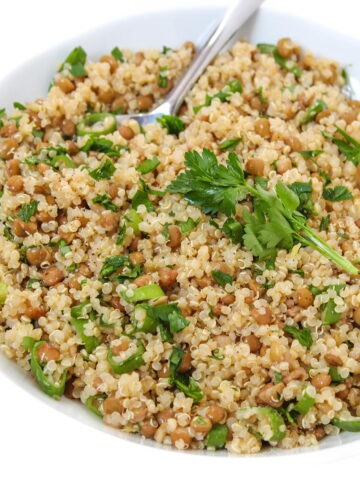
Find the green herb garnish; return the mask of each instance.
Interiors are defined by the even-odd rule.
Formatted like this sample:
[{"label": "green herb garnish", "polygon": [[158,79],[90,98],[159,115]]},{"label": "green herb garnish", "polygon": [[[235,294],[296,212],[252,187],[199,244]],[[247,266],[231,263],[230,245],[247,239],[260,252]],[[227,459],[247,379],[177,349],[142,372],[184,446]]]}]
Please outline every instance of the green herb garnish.
[{"label": "green herb garnish", "polygon": [[320,170],[319,173],[321,177],[325,180],[324,186],[326,186],[330,184],[331,183],[331,179],[330,175],[326,172],[322,170]]},{"label": "green herb garnish", "polygon": [[299,329],[295,327],[287,325],[284,327],[284,331],[288,333],[298,340],[300,344],[301,344],[307,348],[310,348],[313,343],[312,335],[311,334],[311,330],[308,328]]},{"label": "green herb garnish", "polygon": [[320,231],[325,231],[328,227],[330,223],[330,215],[326,215],[328,216],[322,217],[320,224],[320,228],[319,226]]},{"label": "green herb garnish", "polygon": [[25,106],[22,104],[18,102],[14,102],[13,104],[14,108],[18,109],[23,111],[26,110],[26,106]]},{"label": "green herb garnish", "polygon": [[316,115],[328,107],[327,106],[321,99],[319,99],[311,106],[306,109],[300,122],[300,125],[304,125],[309,123],[315,119]]},{"label": "green herb garnish", "polygon": [[268,105],[268,101],[264,98],[263,93],[263,88],[261,85],[260,87],[255,90],[257,91],[255,91],[260,101],[263,105]]},{"label": "green herb garnish", "polygon": [[210,106],[214,98],[218,98],[223,103],[228,103],[231,96],[235,93],[242,93],[243,89],[241,83],[236,79],[228,82],[219,92],[212,96],[206,95],[205,103],[201,105],[195,106],[193,108],[194,113],[197,113],[204,107]]},{"label": "green herb garnish", "polygon": [[312,191],[311,179],[309,182],[295,182],[288,187],[295,192],[299,199],[300,203],[297,209],[300,212],[307,218],[311,215],[315,213],[314,207],[314,203],[311,199]]},{"label": "green herb garnish", "polygon": [[157,156],[153,156],[151,159],[147,159],[140,164],[136,169],[138,171],[142,174],[146,174],[156,169],[160,164],[160,162]]},{"label": "green herb garnish", "polygon": [[114,255],[116,256],[107,257],[104,262],[99,275],[102,281],[116,281],[122,283],[126,280],[131,280],[137,278],[141,273],[141,265],[139,264],[135,266],[131,263],[128,256],[120,255]]},{"label": "green herb garnish", "polygon": [[94,179],[97,180],[106,179],[110,179],[115,171],[116,169],[112,161],[108,158],[106,158],[100,165],[100,166],[94,169],[89,171],[89,175]]},{"label": "green herb garnish", "polygon": [[18,217],[25,222],[29,222],[32,216],[36,213],[39,202],[39,201],[34,200],[28,204],[25,204],[21,209],[18,214]]},{"label": "green herb garnish", "polygon": [[70,65],[70,73],[75,77],[81,77],[86,75],[86,72],[84,66],[86,62],[87,55],[85,51],[79,46],[74,49],[68,56],[65,60],[60,67],[58,71],[61,72]]},{"label": "green herb garnish", "polygon": [[211,273],[212,278],[222,287],[224,288],[226,285],[226,284],[230,284],[230,286],[233,282],[233,278],[230,275],[219,270],[212,270]]},{"label": "green herb garnish", "polygon": [[245,222],[245,232],[243,238],[244,246],[256,256],[262,258],[270,256],[274,259],[275,248],[291,249],[295,242],[300,242],[304,245],[310,246],[351,274],[356,274],[357,270],[348,260],[340,255],[328,245],[307,225],[305,216],[297,210],[300,205],[300,200],[297,194],[282,182],[277,182],[274,193],[266,191],[258,185],[253,186],[246,181],[244,173],[237,155],[233,152],[229,152],[227,166],[219,164],[213,152],[204,149],[201,155],[193,150],[185,154],[185,165],[187,169],[182,173],[168,186],[167,191],[173,193],[181,193],[189,203],[198,206],[204,213],[213,215],[220,212],[230,216],[235,213],[237,203],[250,195],[254,198],[254,213],[243,210],[243,218]]},{"label": "green herb garnish", "polygon": [[324,152],[322,151],[324,150],[308,150],[306,151],[305,150],[297,152],[302,155],[305,159],[312,159],[317,157]]},{"label": "green herb garnish", "polygon": [[337,186],[333,188],[325,188],[322,195],[324,199],[333,202],[343,201],[354,198],[352,194],[347,187],[343,186]]},{"label": "green herb garnish", "polygon": [[122,245],[126,236],[126,223],[124,222],[120,228],[118,235],[118,237],[116,241],[116,245]]},{"label": "green herb garnish", "polygon": [[120,209],[112,202],[111,197],[106,194],[102,194],[104,195],[98,195],[91,200],[95,204],[99,204],[103,206],[106,210],[110,210],[114,212],[116,212]]},{"label": "green herb garnish", "polygon": [[123,54],[121,50],[120,50],[117,46],[113,48],[111,52],[112,56],[117,60],[122,63],[124,62]]},{"label": "green herb garnish", "polygon": [[329,375],[330,375],[332,380],[332,384],[338,384],[343,383],[346,379],[348,377],[343,377],[339,374],[338,369],[338,368],[334,366],[330,366],[332,367],[329,367]]},{"label": "green herb garnish", "polygon": [[35,284],[38,284],[38,286],[42,286],[43,284],[42,280],[41,279],[29,278],[26,284],[26,288],[29,289],[33,289]]},{"label": "green herb garnish", "polygon": [[168,85],[168,79],[167,75],[168,71],[168,66],[162,66],[164,67],[160,67],[160,71],[157,77],[157,85],[161,88],[166,88]]},{"label": "green herb garnish", "polygon": [[286,58],[280,55],[275,45],[261,43],[256,45],[260,53],[272,55],[275,61],[280,67],[289,72],[294,74],[294,76],[298,78],[303,74],[303,70],[293,61]]},{"label": "green herb garnish", "polygon": [[65,239],[60,239],[58,243],[57,241],[57,245],[59,249],[60,254],[63,256],[64,256],[69,252],[71,251],[71,247],[69,246],[68,245]]},{"label": "green herb garnish", "polygon": [[331,140],[332,142],[336,144],[339,150],[346,158],[357,166],[360,162],[360,143],[346,133],[345,131],[338,127],[336,127],[337,132],[341,134],[344,140],[334,137],[329,134],[325,132],[322,132],[324,137]]},{"label": "green herb garnish", "polygon": [[234,150],[236,146],[240,143],[242,139],[241,137],[236,137],[238,138],[229,139],[224,141],[219,144],[219,149],[222,151],[230,151]]},{"label": "green herb garnish", "polygon": [[183,357],[185,353],[182,349],[178,347],[174,347],[171,354],[169,361],[169,368],[170,372],[169,381],[170,384],[174,384],[188,397],[192,398],[194,401],[194,403],[198,403],[202,399],[204,395],[198,383],[187,373],[179,373],[178,369],[180,366]]},{"label": "green herb garnish", "polygon": [[[175,303],[165,304],[156,306],[152,306],[147,304],[136,304],[134,317],[132,321],[134,324],[137,332],[140,332],[156,334],[158,327],[164,341],[171,342],[173,341],[173,334],[181,331],[188,326],[190,322],[183,317],[180,307]],[[146,312],[143,319],[140,323],[136,318],[138,310]]]},{"label": "green herb garnish", "polygon": [[200,218],[194,221],[193,219],[189,217],[187,221],[179,221],[178,220],[177,225],[179,225],[181,231],[185,236],[189,235],[189,234],[192,230],[196,228],[200,221]]},{"label": "green herb garnish", "polygon": [[207,447],[213,448],[215,449],[219,449],[223,448],[226,442],[228,434],[228,429],[227,425],[223,424],[214,424],[208,434],[207,439]]},{"label": "green herb garnish", "polygon": [[112,141],[104,138],[90,137],[86,142],[79,150],[84,152],[95,151],[104,153],[110,157],[116,157],[120,155],[122,150],[129,151],[129,149],[127,146],[119,145],[114,145]]},{"label": "green herb garnish", "polygon": [[156,119],[158,123],[160,123],[161,126],[167,130],[169,134],[173,134],[177,136],[184,130],[186,125],[184,121],[183,121],[178,117],[174,115],[163,115],[163,116]]}]

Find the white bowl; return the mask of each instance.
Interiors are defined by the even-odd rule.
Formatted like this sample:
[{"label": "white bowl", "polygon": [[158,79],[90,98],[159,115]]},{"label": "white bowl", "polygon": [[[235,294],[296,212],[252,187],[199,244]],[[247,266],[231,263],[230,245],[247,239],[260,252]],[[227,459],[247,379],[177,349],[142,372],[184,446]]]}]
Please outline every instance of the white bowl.
[{"label": "white bowl", "polygon": [[[89,53],[89,59],[97,59],[117,45],[134,49],[160,48],[165,44],[169,46],[177,46],[190,39],[199,47],[204,42],[217,23],[223,12],[223,8],[213,7],[186,7],[143,14],[120,19],[110,24],[78,36],[24,63],[0,82],[0,105],[11,109],[13,101],[26,102],[45,96],[50,82],[57,67],[74,46],[80,45]],[[336,59],[346,66],[351,65],[350,72],[352,78],[360,78],[360,63],[353,64],[354,59],[358,58],[359,40],[330,30],[324,26],[314,23],[268,8],[263,8],[245,24],[237,37],[246,37],[253,43],[262,42],[273,43],[281,37],[290,36],[304,47],[310,49],[316,54]],[[0,373],[13,381],[35,397],[53,408],[98,430],[137,444],[145,445],[165,450],[169,449],[149,440],[145,440],[138,436],[126,434],[106,426],[81,404],[64,398],[58,402],[54,401],[41,392],[31,377],[14,364],[0,354]],[[360,434],[344,433],[338,436],[328,437],[317,446],[309,448],[298,448],[290,450],[272,449],[251,457],[253,459],[278,457],[315,456],[318,461],[330,458],[341,458],[351,456],[358,453],[360,445]],[[223,451],[212,453],[203,451],[190,453],[197,456],[207,455],[222,457],[230,455]],[[239,460],[245,456],[237,456]]]}]

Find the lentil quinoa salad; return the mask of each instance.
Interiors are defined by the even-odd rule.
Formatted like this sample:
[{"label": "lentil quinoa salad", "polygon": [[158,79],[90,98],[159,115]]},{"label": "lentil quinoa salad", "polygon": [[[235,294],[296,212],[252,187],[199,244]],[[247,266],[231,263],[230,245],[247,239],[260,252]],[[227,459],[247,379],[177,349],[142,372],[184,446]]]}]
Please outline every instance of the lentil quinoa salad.
[{"label": "lentil quinoa salad", "polygon": [[359,265],[360,197],[360,102],[346,97],[342,91],[348,77],[336,62],[305,53],[288,37],[274,45],[239,42],[214,60],[191,91],[177,116],[165,116],[142,128],[134,119],[119,127],[113,114],[148,110],[161,101],[191,61],[196,49],[190,41],[178,49],[148,50],[135,53],[117,48],[97,62],[88,62],[84,50],[77,46],[59,67],[46,97],[24,105],[14,102],[14,113],[1,112],[0,144],[2,195],[0,202],[1,235],[0,240],[0,349],[33,375],[42,391],[55,399],[65,396],[81,403],[110,426],[183,449],[225,449],[234,453],[256,453],[267,447],[289,448],[314,445],[326,436],[344,431],[360,432],[360,288]]}]

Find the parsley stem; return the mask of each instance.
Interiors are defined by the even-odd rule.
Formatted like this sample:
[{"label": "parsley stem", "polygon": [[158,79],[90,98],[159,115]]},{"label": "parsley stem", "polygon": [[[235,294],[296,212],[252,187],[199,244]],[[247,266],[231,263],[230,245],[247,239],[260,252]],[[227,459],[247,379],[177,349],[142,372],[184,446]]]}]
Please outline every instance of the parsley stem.
[{"label": "parsley stem", "polygon": [[348,260],[337,252],[322,240],[311,228],[307,226],[302,226],[302,232],[305,236],[296,234],[295,237],[297,237],[299,241],[306,245],[310,246],[316,250],[324,256],[332,261],[341,268],[346,271],[352,275],[358,274],[357,268]]},{"label": "parsley stem", "polygon": [[[294,229],[293,236],[302,243],[313,248],[327,258],[332,261],[342,269],[353,275],[357,275],[359,270],[348,260],[333,249],[316,234],[310,227],[299,222],[291,216],[291,218],[288,217],[284,210],[285,217],[293,229]],[[245,185],[251,195],[262,198],[257,189],[245,182]],[[301,232],[301,234],[296,232]]]}]

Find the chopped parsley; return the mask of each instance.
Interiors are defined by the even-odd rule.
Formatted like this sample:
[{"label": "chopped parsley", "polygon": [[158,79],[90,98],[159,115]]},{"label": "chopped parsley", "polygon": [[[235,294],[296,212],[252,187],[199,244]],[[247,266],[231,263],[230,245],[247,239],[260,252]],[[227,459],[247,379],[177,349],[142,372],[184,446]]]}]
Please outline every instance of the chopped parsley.
[{"label": "chopped parsley", "polygon": [[326,172],[322,170],[320,170],[319,173],[321,177],[325,180],[325,186],[329,185],[331,183],[331,179],[330,175]]},{"label": "chopped parsley", "polygon": [[287,325],[284,327],[284,331],[288,333],[292,336],[299,341],[299,343],[307,348],[310,348],[313,343],[312,334],[311,336],[311,331],[309,328],[305,328],[299,329],[295,327]]},{"label": "chopped parsley", "polygon": [[336,323],[340,321],[343,315],[343,313],[335,311],[337,306],[333,298],[330,298],[327,303],[322,305],[321,307],[322,313],[322,323],[325,325],[331,325]]},{"label": "chopped parsley", "polygon": [[36,213],[39,202],[39,201],[34,200],[28,204],[25,204],[21,209],[18,214],[18,217],[25,222],[29,222],[32,216]]},{"label": "chopped parsley", "polygon": [[45,133],[41,130],[33,130],[32,133],[33,137],[36,138],[42,139],[42,138],[44,134]]},{"label": "chopped parsley", "polygon": [[174,115],[163,115],[163,116],[156,119],[158,123],[160,123],[161,126],[167,130],[169,134],[173,134],[177,136],[184,130],[186,125],[184,121],[183,121],[178,117]]},{"label": "chopped parsley", "polygon": [[183,373],[178,372],[182,359],[185,353],[185,351],[178,347],[174,347],[171,354],[169,361],[169,368],[170,372],[169,381],[170,384],[175,384],[179,390],[180,390],[188,397],[193,399],[194,403],[198,403],[202,399],[204,395],[199,385],[187,372]]},{"label": "chopped parsley", "polygon": [[208,356],[208,357],[216,360],[223,360],[225,358],[224,355],[219,355],[220,351],[217,347],[212,353],[213,354]]},{"label": "chopped parsley", "polygon": [[214,98],[218,98],[223,103],[227,103],[231,100],[228,99],[235,93],[242,93],[243,89],[241,84],[238,80],[234,79],[225,84],[225,85],[219,92],[212,96],[206,95],[204,104],[192,107],[195,114],[197,113],[204,107],[210,106]]},{"label": "chopped parsley", "polygon": [[71,251],[71,247],[69,246],[68,245],[65,239],[60,239],[58,243],[57,241],[57,245],[59,249],[60,254],[63,256],[64,256],[69,252]]},{"label": "chopped parsley", "polygon": [[346,380],[347,377],[345,377],[345,378],[340,375],[337,367],[333,366],[332,365],[329,369],[329,374],[331,377],[332,382],[331,383],[336,385],[342,383]]},{"label": "chopped parsley", "polygon": [[155,209],[149,197],[149,194],[160,196],[162,196],[166,193],[161,191],[152,189],[141,179],[140,181],[141,187],[137,191],[132,199],[132,207],[135,211],[139,205],[144,205],[149,212]]},{"label": "chopped parsley", "polygon": [[219,270],[212,270],[211,273],[212,278],[222,287],[224,288],[226,285],[227,284],[231,284],[233,283],[233,279],[232,276]]},{"label": "chopped parsley", "polygon": [[321,218],[320,224],[320,228],[319,226],[320,231],[326,231],[330,223],[330,214]]},{"label": "chopped parsley", "polygon": [[71,323],[75,329],[77,334],[79,335],[87,353],[89,354],[100,344],[100,340],[95,336],[89,336],[85,334],[86,324],[89,322],[95,322],[96,318],[96,312],[92,309],[90,304],[90,300],[86,300],[71,308]]},{"label": "chopped parsley", "polygon": [[129,151],[128,147],[121,145],[114,145],[112,141],[104,138],[94,137],[90,137],[87,141],[79,150],[84,152],[95,151],[104,153],[110,157],[118,157],[121,153],[122,150]]},{"label": "chopped parsley", "polygon": [[345,131],[338,127],[336,127],[337,132],[344,138],[342,139],[337,138],[325,132],[322,132],[324,137],[331,140],[335,144],[336,144],[339,150],[346,158],[357,166],[360,162],[360,143],[346,133]]},{"label": "chopped parsley", "polygon": [[263,93],[263,88],[261,85],[260,87],[255,90],[257,91],[255,91],[262,105],[268,105],[268,101],[264,98]]},{"label": "chopped parsley", "polygon": [[163,340],[170,343],[173,342],[173,334],[181,331],[188,326],[190,322],[185,319],[179,306],[175,303],[171,303],[154,306],[146,304],[140,304],[135,308],[145,310],[145,318],[143,321],[141,326],[134,320],[136,328],[136,331],[141,331],[147,333],[151,333],[155,334],[158,327],[159,329]]},{"label": "chopped parsley", "polygon": [[112,56],[117,60],[122,63],[124,62],[124,59],[122,51],[121,51],[117,46],[113,48],[111,52]]},{"label": "chopped parsley", "polygon": [[234,150],[236,146],[240,143],[242,139],[241,137],[236,137],[238,138],[229,139],[224,141],[219,144],[219,149],[222,151],[230,151]]},{"label": "chopped parsley", "polygon": [[100,165],[100,166],[94,169],[89,171],[89,175],[94,179],[97,180],[106,179],[110,179],[115,171],[116,169],[112,161],[108,158],[106,158]]},{"label": "chopped parsley", "polygon": [[168,79],[167,75],[168,71],[168,66],[162,66],[164,67],[160,67],[160,70],[157,79],[157,85],[161,88],[167,88],[168,84]]},{"label": "chopped parsley", "polygon": [[166,240],[169,240],[170,236],[169,238],[169,226],[172,225],[171,223],[167,222],[166,221],[164,225],[163,223],[163,227],[164,227],[161,232],[163,236],[164,236]]},{"label": "chopped parsley", "polygon": [[181,232],[186,236],[194,229],[196,228],[200,221],[200,218],[194,221],[193,219],[189,217],[187,221],[178,221],[177,224],[180,228]]},{"label": "chopped parsley", "polygon": [[60,67],[58,71],[60,72],[69,67],[70,73],[75,77],[82,77],[86,75],[86,71],[84,67],[86,61],[87,55],[85,51],[84,51],[80,45],[71,52],[65,60]]},{"label": "chopped parsley", "polygon": [[130,261],[128,256],[120,255],[114,255],[106,258],[101,269],[99,276],[102,281],[114,281],[122,283],[126,280],[131,280],[137,278],[141,273],[141,265],[137,264],[135,267]]},{"label": "chopped parsley", "polygon": [[353,197],[352,193],[349,191],[347,187],[343,186],[337,186],[333,188],[325,188],[322,195],[324,199],[333,202],[346,201],[344,200],[352,199]]},{"label": "chopped parsley", "polygon": [[327,106],[321,99],[318,99],[314,104],[310,106],[306,109],[300,122],[300,125],[304,125],[309,123],[313,121],[315,119],[316,115],[328,107]]},{"label": "chopped parsley", "polygon": [[300,275],[303,279],[305,276],[305,272],[303,270],[299,269],[288,269],[288,272],[291,273],[297,274]]},{"label": "chopped parsley", "polygon": [[25,106],[22,104],[18,102],[14,102],[13,104],[14,108],[18,109],[23,111],[26,110],[26,106]]},{"label": "chopped parsley", "polygon": [[74,272],[75,271],[79,268],[80,264],[76,263],[74,264],[73,264],[66,268],[66,271],[70,272]]},{"label": "chopped parsley", "polygon": [[312,159],[317,157],[324,152],[323,151],[323,150],[305,150],[297,152],[302,155],[305,159]]},{"label": "chopped parsley", "polygon": [[43,284],[42,280],[41,279],[29,278],[26,284],[26,288],[28,289],[32,289],[35,288],[35,284],[38,284],[38,286],[42,286]]},{"label": "chopped parsley", "polygon": [[299,67],[297,63],[284,57],[280,55],[275,45],[261,43],[256,45],[260,53],[272,55],[276,63],[283,69],[291,73],[293,73],[296,78],[300,77],[303,73],[303,70]]},{"label": "chopped parsley", "polygon": [[215,449],[219,449],[223,448],[227,440],[228,434],[228,428],[226,424],[214,424],[209,432],[207,436],[207,447],[213,448]]},{"label": "chopped parsley", "polygon": [[151,159],[147,159],[140,164],[136,169],[138,171],[142,174],[146,174],[156,169],[160,164],[160,162],[157,156],[153,156]]},{"label": "chopped parsley", "polygon": [[91,200],[95,204],[99,204],[103,206],[106,210],[110,210],[114,212],[115,212],[119,211],[119,207],[118,207],[113,203],[111,199],[107,194],[102,194],[104,195],[98,195]]},{"label": "chopped parsley", "polygon": [[172,49],[172,48],[165,46],[163,46],[161,53],[161,54],[165,55],[173,50]]},{"label": "chopped parsley", "polygon": [[230,239],[233,244],[238,244],[242,242],[244,231],[244,226],[238,221],[231,217],[228,217],[225,221],[221,227],[213,221],[209,222],[218,228],[224,233],[226,237]]},{"label": "chopped parsley", "polygon": [[122,245],[124,241],[126,234],[126,223],[124,222],[120,228],[116,242],[116,245]]},{"label": "chopped parsley", "polygon": [[[322,312],[322,320],[323,324],[328,325],[336,323],[341,320],[343,314],[340,312],[336,312],[336,306],[334,299],[330,298],[326,303],[322,304],[320,308]],[[337,284],[335,285],[329,285],[322,289],[318,288],[313,285],[309,285],[309,289],[314,296],[321,294],[329,290],[334,289],[339,296],[340,291],[346,286],[343,284]]]},{"label": "chopped parsley", "polygon": [[349,84],[349,75],[346,69],[344,67],[341,71],[341,75],[344,81],[345,86],[346,85]]},{"label": "chopped parsley", "polygon": [[6,239],[12,242],[15,242],[14,235],[12,233],[11,228],[7,225],[5,225],[4,228],[3,234]]},{"label": "chopped parsley", "polygon": [[311,179],[309,182],[295,182],[288,187],[294,191],[297,195],[300,201],[300,203],[297,209],[307,218],[313,214],[315,214],[314,203],[311,199],[312,191]]}]

